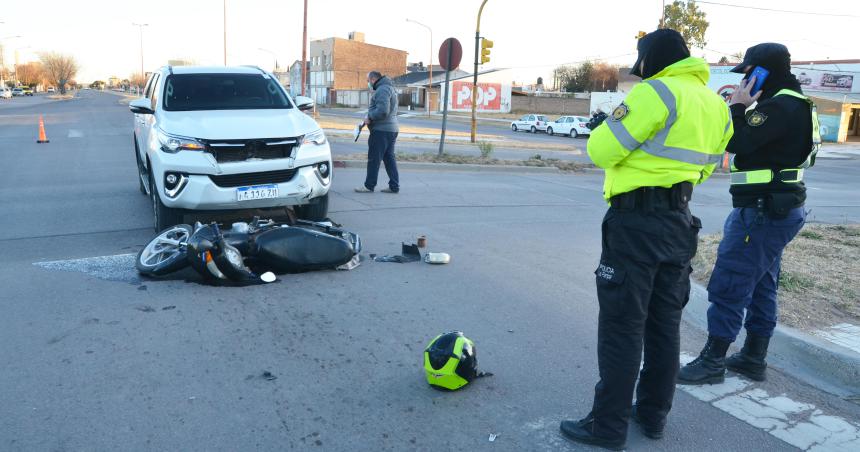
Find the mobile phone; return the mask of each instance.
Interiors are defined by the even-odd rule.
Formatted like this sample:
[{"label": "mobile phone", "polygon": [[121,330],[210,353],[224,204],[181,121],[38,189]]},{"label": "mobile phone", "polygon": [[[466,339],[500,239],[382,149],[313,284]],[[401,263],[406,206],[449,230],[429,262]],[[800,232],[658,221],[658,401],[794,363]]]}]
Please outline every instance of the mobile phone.
[{"label": "mobile phone", "polygon": [[754,76],[756,80],[755,84],[750,92],[750,95],[754,95],[760,91],[767,78],[769,74],[768,70],[760,66],[756,66],[753,70],[750,76],[751,80]]}]

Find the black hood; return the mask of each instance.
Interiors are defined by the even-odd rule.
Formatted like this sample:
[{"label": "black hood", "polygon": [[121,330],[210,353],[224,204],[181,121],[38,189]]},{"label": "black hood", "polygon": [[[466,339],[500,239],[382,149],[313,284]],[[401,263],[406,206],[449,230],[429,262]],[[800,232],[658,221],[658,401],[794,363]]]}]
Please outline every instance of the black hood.
[{"label": "black hood", "polygon": [[[667,67],[690,56],[689,50],[682,36],[677,31],[670,29],[659,29],[642,37],[637,44],[638,57],[629,74],[645,79],[652,77]],[[639,66],[644,59],[644,69],[640,72]]]},{"label": "black hood", "polygon": [[746,74],[744,79],[749,78],[751,71],[745,69],[760,66],[770,72],[762,88],[761,100],[773,97],[780,89],[790,89],[802,93],[799,83],[791,72],[791,56],[786,46],[778,43],[762,43],[747,49],[743,62],[733,68],[732,72]]}]

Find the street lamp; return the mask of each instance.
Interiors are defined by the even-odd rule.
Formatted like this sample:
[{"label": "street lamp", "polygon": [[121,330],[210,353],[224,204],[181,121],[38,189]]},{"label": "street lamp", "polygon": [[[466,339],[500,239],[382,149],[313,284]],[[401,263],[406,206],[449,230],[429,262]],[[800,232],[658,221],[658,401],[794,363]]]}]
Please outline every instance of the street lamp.
[{"label": "street lamp", "polygon": [[430,33],[430,50],[429,71],[429,75],[427,91],[426,102],[426,107],[428,116],[432,115],[431,114],[431,101],[432,97],[431,94],[432,90],[433,76],[432,66],[433,52],[433,34],[432,29],[428,26],[420,22],[407,18],[406,21],[422,26],[427,29]]},{"label": "street lamp", "polygon": [[262,48],[258,48],[258,50],[265,52],[269,54],[273,57],[274,61],[274,67],[273,72],[277,69],[278,65],[277,60],[277,56],[273,51],[266,49]]},{"label": "street lamp", "polygon": [[143,27],[150,25],[143,22],[143,24],[137,23],[132,23],[133,26],[137,26],[139,28],[140,38],[140,46],[141,68],[141,78],[145,78],[144,64],[143,47],[143,37],[142,33],[143,31]]}]

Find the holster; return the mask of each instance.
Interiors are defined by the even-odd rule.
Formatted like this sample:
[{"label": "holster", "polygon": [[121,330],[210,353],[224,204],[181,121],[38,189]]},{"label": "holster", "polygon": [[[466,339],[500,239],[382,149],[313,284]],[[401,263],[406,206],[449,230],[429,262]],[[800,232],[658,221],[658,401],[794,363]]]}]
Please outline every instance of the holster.
[{"label": "holster", "polygon": [[791,210],[800,206],[797,199],[796,195],[792,193],[770,193],[766,199],[766,209],[767,213],[771,218],[778,219],[786,218]]}]

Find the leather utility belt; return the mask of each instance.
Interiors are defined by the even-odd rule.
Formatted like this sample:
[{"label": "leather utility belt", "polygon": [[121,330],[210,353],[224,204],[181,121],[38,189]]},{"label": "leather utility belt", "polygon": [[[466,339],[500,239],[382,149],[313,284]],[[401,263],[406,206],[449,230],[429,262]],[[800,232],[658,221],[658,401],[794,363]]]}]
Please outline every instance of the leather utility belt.
[{"label": "leather utility belt", "polygon": [[789,184],[795,184],[803,181],[804,172],[804,168],[794,168],[792,169],[786,169],[775,171],[769,169],[745,171],[737,171],[731,173],[731,185],[768,184],[775,180]]},{"label": "leather utility belt", "polygon": [[632,191],[620,194],[610,198],[610,204],[612,208],[626,210],[630,210],[637,209],[646,211],[671,210],[682,210],[686,209],[692,196],[693,188],[693,184],[689,182],[682,182],[672,186],[671,188],[655,187],[642,187]]}]

